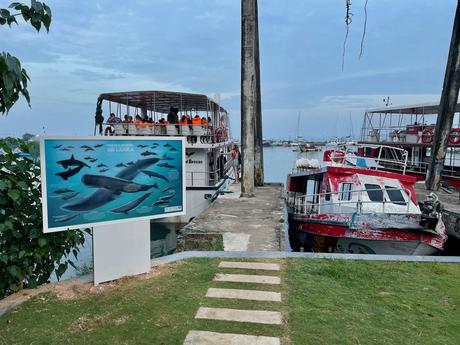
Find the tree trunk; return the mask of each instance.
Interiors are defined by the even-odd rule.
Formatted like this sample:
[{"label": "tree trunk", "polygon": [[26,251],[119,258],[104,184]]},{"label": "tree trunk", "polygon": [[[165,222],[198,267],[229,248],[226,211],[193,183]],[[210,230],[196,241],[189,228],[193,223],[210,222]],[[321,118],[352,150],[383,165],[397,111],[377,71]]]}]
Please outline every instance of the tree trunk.
[{"label": "tree trunk", "polygon": [[258,7],[257,0],[255,0],[255,48],[254,52],[255,60],[255,107],[255,186],[264,186],[264,173],[263,150],[262,116],[261,101],[261,93],[260,70],[259,40],[258,19]]},{"label": "tree trunk", "polygon": [[449,134],[452,127],[457,102],[459,93],[460,81],[460,22],[460,0],[457,6],[449,52],[441,98],[438,113],[434,139],[431,152],[431,162],[426,179],[426,188],[432,190],[439,190],[441,178],[441,173],[443,169],[448,144]]},{"label": "tree trunk", "polygon": [[242,156],[242,169],[241,192],[241,197],[253,197],[255,188],[254,185],[254,147],[255,141],[254,137],[255,131],[255,89],[256,79],[255,56],[255,28],[256,0],[242,0],[242,20],[241,75],[241,140],[242,146],[241,150]]}]

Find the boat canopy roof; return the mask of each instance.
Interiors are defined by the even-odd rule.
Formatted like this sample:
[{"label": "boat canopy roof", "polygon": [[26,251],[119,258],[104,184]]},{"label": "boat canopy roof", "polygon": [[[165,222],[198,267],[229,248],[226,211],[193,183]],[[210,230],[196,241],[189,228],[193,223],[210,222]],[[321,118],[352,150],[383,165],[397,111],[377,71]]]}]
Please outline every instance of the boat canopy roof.
[{"label": "boat canopy roof", "polygon": [[207,96],[202,94],[196,94],[179,92],[163,91],[131,91],[127,92],[102,93],[99,97],[100,99],[120,104],[167,114],[172,106],[179,108],[179,111],[186,111],[193,110],[198,111],[227,112],[225,109]]},{"label": "boat canopy roof", "polygon": [[[423,114],[428,115],[430,114],[437,115],[439,107],[439,102],[435,102],[431,103],[425,103],[412,105],[396,106],[391,106],[376,108],[372,108],[365,111],[369,114],[376,113],[382,113],[405,114],[411,115],[418,114]],[[455,112],[460,112],[460,103],[456,104]]]}]

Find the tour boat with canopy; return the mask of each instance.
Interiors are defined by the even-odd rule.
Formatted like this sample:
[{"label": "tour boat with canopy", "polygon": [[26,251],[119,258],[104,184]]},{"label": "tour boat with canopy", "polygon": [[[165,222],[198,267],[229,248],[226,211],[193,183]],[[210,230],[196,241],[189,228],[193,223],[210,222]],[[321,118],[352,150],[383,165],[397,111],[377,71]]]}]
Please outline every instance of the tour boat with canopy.
[{"label": "tour boat with canopy", "polygon": [[[382,170],[382,165],[391,163],[403,172],[406,170],[405,161],[396,160],[392,161],[385,157],[368,158],[359,156],[355,153],[337,149],[328,149],[324,151],[322,164],[315,160],[299,159],[292,173],[288,175],[286,187],[290,241],[293,250],[321,252],[416,255],[432,255],[442,251],[447,238],[439,209],[435,207],[428,207],[421,210],[414,189],[415,177],[400,173]],[[437,205],[436,196],[432,195],[433,200],[427,201],[431,205]],[[373,148],[383,153],[382,146]],[[397,151],[402,149],[392,148]]]},{"label": "tour boat with canopy", "polygon": [[[229,175],[230,171],[230,160],[225,158],[232,143],[230,139],[230,129],[228,112],[214,100],[205,95],[179,92],[161,91],[133,91],[125,92],[104,93],[99,96],[97,104],[95,134],[122,136],[182,136],[186,138],[186,216],[167,218],[166,222],[181,223],[187,223],[207,208],[228,186],[232,179]],[[179,120],[178,123],[168,123],[167,116],[174,108]],[[115,114],[115,119],[108,120],[106,115],[106,123],[101,116],[103,111],[104,114]],[[137,115],[149,121],[140,122],[128,121],[126,119],[135,119]]]},{"label": "tour boat with canopy", "polygon": [[[403,148],[408,154],[406,174],[416,177],[418,181],[424,180],[431,160],[431,149],[433,142],[437,137],[436,128],[436,120],[439,108],[439,103],[426,103],[417,105],[397,106],[390,106],[366,110],[364,116],[360,144],[364,145],[382,145]],[[449,134],[447,151],[442,174],[442,179],[445,185],[460,189],[460,104],[457,104],[455,110],[454,124]],[[368,150],[367,157],[374,157],[380,153],[376,150]],[[396,167],[383,165],[383,169],[391,171],[400,172]]]}]

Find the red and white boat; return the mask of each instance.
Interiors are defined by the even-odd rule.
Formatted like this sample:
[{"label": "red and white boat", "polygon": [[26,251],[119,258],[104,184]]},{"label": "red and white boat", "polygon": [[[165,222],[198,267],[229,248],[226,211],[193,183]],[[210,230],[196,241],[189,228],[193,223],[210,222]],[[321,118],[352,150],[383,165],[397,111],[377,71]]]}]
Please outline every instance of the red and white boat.
[{"label": "red and white boat", "polygon": [[301,152],[313,152],[321,150],[319,149],[321,148],[317,146],[309,143],[304,144],[306,145],[300,145],[299,148]]},{"label": "red and white boat", "polygon": [[[431,214],[429,219],[423,218],[414,189],[415,177],[380,169],[382,162],[377,159],[366,161],[365,157],[351,156],[344,151],[332,149],[324,151],[323,164],[304,159],[297,161],[296,167],[287,179],[287,205],[291,247],[296,251],[302,248],[306,251],[323,252],[414,255],[433,255],[442,251],[447,238],[444,225],[440,219],[440,214]],[[406,164],[400,161],[394,161],[396,165]],[[405,172],[405,167],[400,168]]]}]

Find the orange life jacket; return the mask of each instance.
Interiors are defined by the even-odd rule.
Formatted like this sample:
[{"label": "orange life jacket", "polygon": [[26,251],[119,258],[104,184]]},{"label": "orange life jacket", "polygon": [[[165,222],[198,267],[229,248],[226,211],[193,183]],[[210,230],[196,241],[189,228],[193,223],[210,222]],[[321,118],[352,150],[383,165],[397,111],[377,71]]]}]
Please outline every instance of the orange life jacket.
[{"label": "orange life jacket", "polygon": [[201,118],[197,117],[194,117],[192,120],[192,125],[201,125]]}]

